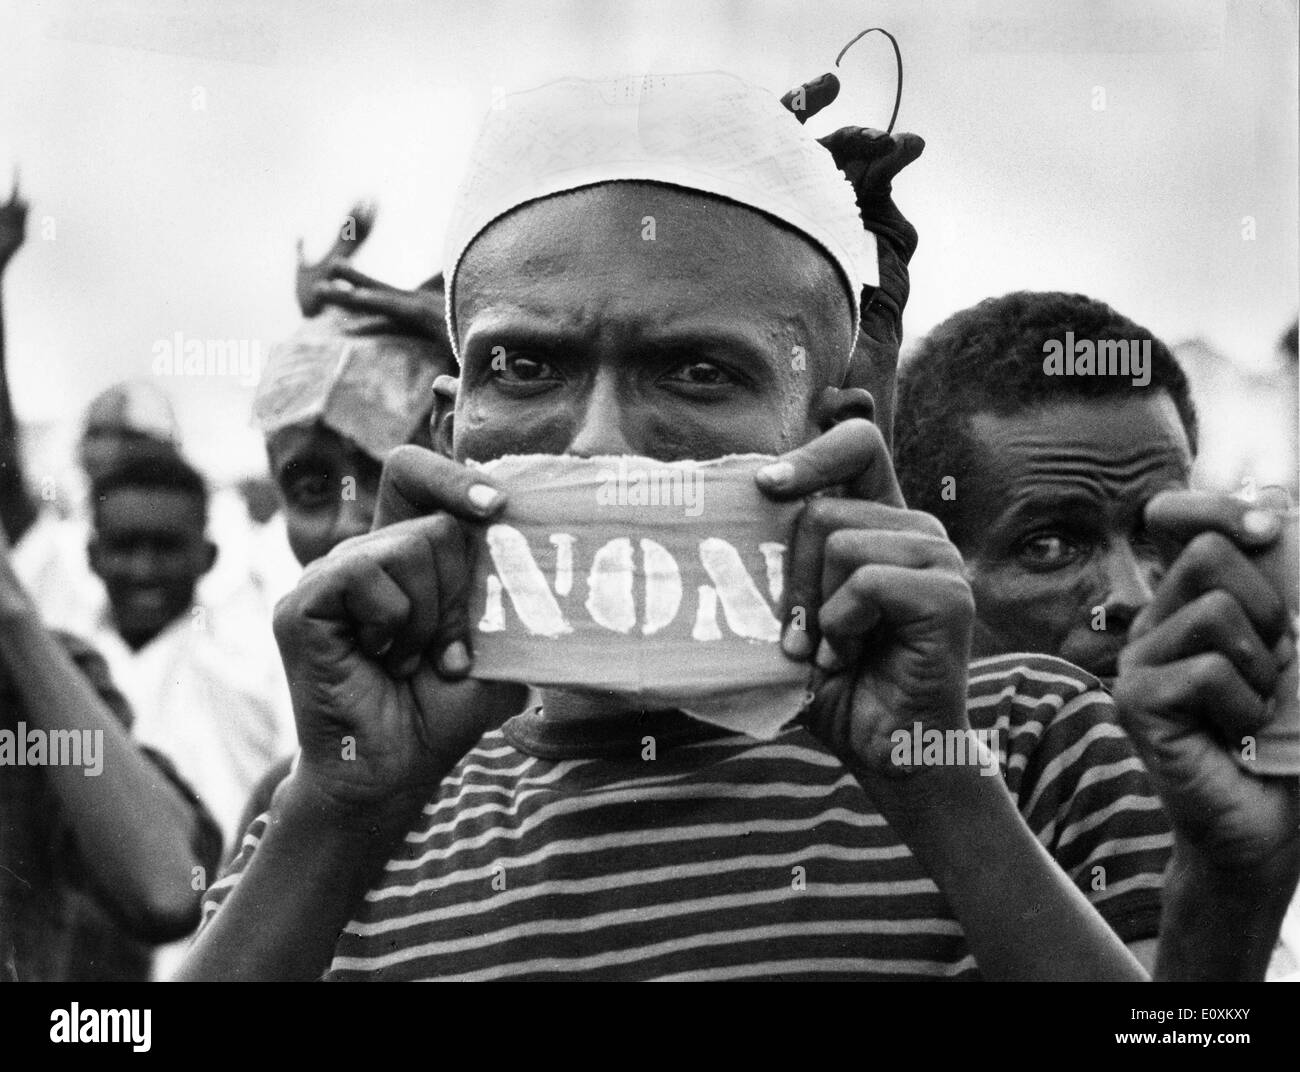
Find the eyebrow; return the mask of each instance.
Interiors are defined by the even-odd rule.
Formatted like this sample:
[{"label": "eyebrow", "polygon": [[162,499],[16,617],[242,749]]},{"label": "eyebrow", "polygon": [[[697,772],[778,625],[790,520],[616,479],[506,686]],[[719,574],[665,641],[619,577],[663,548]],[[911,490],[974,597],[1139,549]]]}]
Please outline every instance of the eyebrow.
[{"label": "eyebrow", "polygon": [[291,449],[286,456],[276,467],[277,476],[284,476],[290,469],[315,463],[326,464],[330,461],[315,445],[304,445],[298,448]]},{"label": "eyebrow", "polygon": [[[564,323],[563,314],[552,316],[533,310],[513,307],[479,314],[466,334],[462,354],[469,359],[490,354],[492,346],[528,346],[545,354],[573,354],[575,341],[587,345],[602,326],[602,321],[592,321],[570,327]],[[730,355],[742,360],[752,372],[774,372],[781,359],[752,334],[723,324],[694,320],[650,326],[637,330],[631,341],[633,348],[672,353],[698,351]]]},{"label": "eyebrow", "polygon": [[1031,521],[1045,513],[1062,514],[1097,513],[1103,497],[1090,495],[1077,490],[1062,491],[1054,489],[1041,493],[1035,493],[1017,499],[1012,507],[1002,515],[1004,524],[1020,524],[1026,521]]}]

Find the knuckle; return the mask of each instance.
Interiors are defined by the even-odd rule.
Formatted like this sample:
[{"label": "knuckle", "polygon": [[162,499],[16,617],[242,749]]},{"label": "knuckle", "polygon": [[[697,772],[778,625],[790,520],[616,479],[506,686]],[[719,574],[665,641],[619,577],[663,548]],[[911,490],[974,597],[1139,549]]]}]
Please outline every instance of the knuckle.
[{"label": "knuckle", "polygon": [[392,449],[387,455],[384,461],[383,476],[385,481],[391,481],[418,470],[426,460],[425,455],[430,453],[423,448],[410,444],[405,444]]},{"label": "knuckle", "polygon": [[827,497],[818,497],[809,500],[804,509],[804,522],[820,534],[839,527],[838,523],[841,515],[839,500]]},{"label": "knuckle", "polygon": [[940,574],[939,592],[950,614],[974,620],[976,611],[976,605],[972,589],[962,576],[950,573]]},{"label": "knuckle", "polygon": [[1218,532],[1203,532],[1193,538],[1184,552],[1185,568],[1190,577],[1197,580],[1203,580],[1213,575],[1224,558],[1235,552],[1235,545],[1225,536]]},{"label": "knuckle", "polygon": [[825,556],[828,561],[837,564],[843,564],[851,561],[861,556],[864,534],[856,530],[848,529],[837,529],[828,535],[825,542]]},{"label": "knuckle", "polygon": [[1224,625],[1240,623],[1244,617],[1235,598],[1223,589],[1214,589],[1202,596],[1199,617],[1202,621],[1201,628],[1206,628],[1216,633],[1222,633]]},{"label": "knuckle", "polygon": [[915,510],[908,510],[904,512],[911,523],[911,527],[918,532],[948,543],[948,536],[942,523],[934,516],[926,512]]},{"label": "knuckle", "polygon": [[879,580],[879,570],[873,565],[863,565],[858,568],[850,575],[845,584],[851,594],[858,598],[867,598],[874,592]]},{"label": "knuckle", "polygon": [[440,545],[444,545],[457,539],[461,534],[462,530],[452,517],[446,514],[435,514],[423,520],[425,530],[432,541]]},{"label": "knuckle", "polygon": [[1177,710],[1185,705],[1187,697],[1193,688],[1193,679],[1190,674],[1184,677],[1176,677],[1162,676],[1145,690],[1130,689],[1130,699],[1134,706],[1147,706],[1159,711]]},{"label": "knuckle", "polygon": [[1230,659],[1221,652],[1215,651],[1203,654],[1194,661],[1189,673],[1188,679],[1194,690],[1199,691],[1221,683],[1235,674],[1235,669]]},{"label": "knuckle", "polygon": [[846,429],[845,435],[850,435],[861,441],[861,449],[872,455],[881,452],[887,452],[887,447],[883,435],[877,425],[861,417],[855,417],[844,422],[841,426]]}]

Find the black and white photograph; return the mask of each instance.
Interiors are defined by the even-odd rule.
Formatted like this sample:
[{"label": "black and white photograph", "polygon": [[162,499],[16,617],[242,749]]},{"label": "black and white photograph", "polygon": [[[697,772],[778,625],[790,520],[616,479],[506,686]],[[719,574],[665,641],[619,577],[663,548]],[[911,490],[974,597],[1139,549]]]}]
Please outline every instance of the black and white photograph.
[{"label": "black and white photograph", "polygon": [[1300,7],[1295,0],[488,1],[6,0],[0,3],[0,981],[57,983],[28,1028],[54,1049],[148,1051],[180,989],[93,989],[89,983],[374,981],[1197,982],[1206,990],[1128,990],[1092,1032],[1112,1052],[1163,1046],[1249,1050],[1267,1040],[1250,1007],[1278,992],[1224,984],[1300,981],[1300,446],[1297,389]]}]

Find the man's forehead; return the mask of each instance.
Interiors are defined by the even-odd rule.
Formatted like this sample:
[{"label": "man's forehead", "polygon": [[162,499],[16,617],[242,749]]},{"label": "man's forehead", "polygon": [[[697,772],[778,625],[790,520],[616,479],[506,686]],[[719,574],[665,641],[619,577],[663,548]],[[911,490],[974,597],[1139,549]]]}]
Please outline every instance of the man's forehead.
[{"label": "man's forehead", "polygon": [[[622,181],[601,183],[532,201],[491,222],[472,242],[463,256],[468,268],[481,250],[495,251],[504,247],[523,263],[570,256],[585,250],[611,247],[610,238],[616,236],[623,240],[613,249],[637,251],[649,258],[662,257],[666,251],[691,251],[701,255],[713,251],[717,259],[725,258],[727,251],[718,247],[718,236],[734,239],[731,243],[759,247],[758,252],[781,249],[804,263],[815,263],[834,275],[839,273],[831,258],[809,238],[778,220],[755,209],[705,192],[649,182]],[[746,266],[757,270],[763,266],[749,261]],[[599,229],[591,226],[598,221],[607,225]]]},{"label": "man's forehead", "polygon": [[534,202],[493,223],[472,245],[465,256],[455,299],[460,331],[475,333],[487,325],[469,325],[464,318],[476,316],[573,331],[590,330],[604,320],[641,320],[640,333],[720,335],[735,331],[738,319],[804,321],[804,333],[824,335],[841,325],[841,349],[848,344],[853,312],[835,264],[808,239],[757,211],[700,192],[642,183],[609,183]]},{"label": "man's forehead", "polygon": [[1063,401],[1008,415],[980,412],[971,417],[971,430],[978,444],[977,466],[986,476],[989,491],[1066,497],[1071,494],[1123,496],[1152,479],[1188,479],[1193,453],[1173,399],[1163,390],[1126,400],[1109,397]]},{"label": "man's forehead", "polygon": [[101,524],[109,523],[115,531],[133,531],[146,532],[184,528],[200,522],[205,512],[203,504],[191,493],[179,488],[123,485],[105,492],[98,505],[98,516]]}]

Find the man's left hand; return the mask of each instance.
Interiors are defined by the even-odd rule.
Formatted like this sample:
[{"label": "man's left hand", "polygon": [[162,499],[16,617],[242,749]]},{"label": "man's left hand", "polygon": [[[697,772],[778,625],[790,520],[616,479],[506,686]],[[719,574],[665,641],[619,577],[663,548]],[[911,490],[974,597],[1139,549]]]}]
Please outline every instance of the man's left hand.
[{"label": "man's left hand", "polygon": [[811,730],[863,777],[869,793],[906,774],[891,762],[891,735],[900,728],[912,733],[916,722],[942,730],[967,728],[965,681],[975,602],[963,575],[961,557],[933,516],[906,509],[880,431],[868,421],[857,419],[843,422],[759,472],[760,487],[776,499],[811,496],[799,517],[789,552],[783,649],[794,658],[815,658],[821,677],[805,719]]}]

